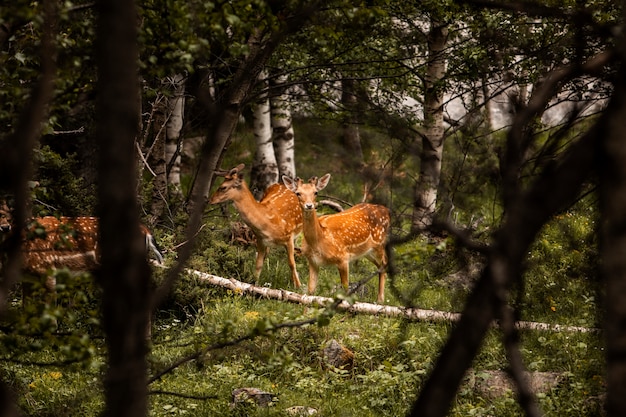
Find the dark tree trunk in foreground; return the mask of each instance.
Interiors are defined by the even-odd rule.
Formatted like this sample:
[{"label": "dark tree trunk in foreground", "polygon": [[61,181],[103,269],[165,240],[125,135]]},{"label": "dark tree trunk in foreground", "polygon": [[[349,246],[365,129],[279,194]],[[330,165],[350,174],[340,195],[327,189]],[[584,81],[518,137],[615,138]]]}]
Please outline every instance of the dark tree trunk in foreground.
[{"label": "dark tree trunk in foreground", "polygon": [[108,351],[108,363],[104,383],[106,408],[103,415],[114,417],[132,416],[137,417],[147,415],[147,373],[146,360],[150,270],[146,260],[139,228],[139,216],[136,201],[136,168],[134,142],[138,127],[139,80],[138,76],[137,13],[134,2],[127,0],[101,0],[98,4],[97,61],[98,65],[97,140],[100,148],[99,167],[99,200],[101,267],[96,274],[103,289],[102,305],[103,323]]},{"label": "dark tree trunk in foreground", "polygon": [[600,179],[601,228],[600,245],[602,258],[601,271],[606,290],[606,304],[604,326],[606,345],[607,416],[626,416],[626,128],[623,123],[626,118],[626,71],[623,67],[617,77],[618,81],[612,101],[611,114],[607,122],[606,134],[598,137],[602,142],[598,164]]}]

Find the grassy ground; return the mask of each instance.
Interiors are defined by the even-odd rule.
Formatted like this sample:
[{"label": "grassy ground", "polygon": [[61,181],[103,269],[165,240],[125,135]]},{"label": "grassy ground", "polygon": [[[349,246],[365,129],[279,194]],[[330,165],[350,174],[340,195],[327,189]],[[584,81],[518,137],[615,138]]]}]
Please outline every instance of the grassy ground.
[{"label": "grassy ground", "polygon": [[[219,343],[257,332],[260,336],[234,346],[213,350],[169,373],[151,385],[151,416],[190,415],[194,416],[239,415],[285,416],[287,407],[311,406],[324,416],[404,416],[434,364],[452,324],[446,323],[409,322],[401,319],[343,314],[325,315],[321,309],[239,295],[220,288],[212,288],[187,275],[182,277],[164,308],[157,313],[149,361],[150,370],[155,374],[180,358]],[[52,343],[59,335],[3,337],[0,354],[15,360],[2,363],[1,374],[17,392],[20,406],[26,415],[49,416],[97,416],[102,409],[101,379],[104,363],[103,343],[97,331],[77,319],[67,323],[65,330],[78,338]],[[544,231],[529,256],[526,284],[517,301],[524,319],[592,327],[598,324],[594,275],[593,211],[582,205],[554,220]],[[559,384],[538,396],[546,416],[599,416],[603,381],[603,347],[600,333],[522,331],[521,347],[529,371],[559,373]],[[472,281],[465,276],[481,259],[465,253],[469,267],[458,259],[454,242],[445,238],[431,241],[423,237],[393,249],[396,273],[388,282],[418,307],[460,312]],[[333,130],[321,124],[310,122],[298,126],[298,174],[303,177],[331,172],[334,176],[325,194],[352,202],[360,201],[367,178],[338,162],[346,157],[332,140]],[[190,263],[192,268],[249,282],[253,282],[254,248],[230,242],[230,223],[239,219],[231,208],[226,219],[220,208],[210,207],[205,214],[206,224],[199,237],[198,251]],[[490,383],[491,371],[507,369],[498,331],[491,331],[455,401],[451,416],[517,416],[522,414],[511,392],[495,399],[479,387]],[[403,233],[409,198],[411,160],[394,160],[388,183],[376,190],[375,197],[393,207],[395,233]],[[258,284],[279,288],[290,288],[285,251],[275,248],[267,259]],[[243,387],[255,387],[278,395],[273,407],[231,406],[231,391]],[[330,369],[323,364],[322,350],[333,338],[355,353],[352,369]],[[377,150],[372,143],[389,143],[370,133],[366,150],[372,166],[382,166],[401,150],[398,144]],[[243,161],[249,166],[250,137],[244,136],[232,145],[223,167],[229,167]],[[340,291],[338,274],[335,268],[322,268],[317,293],[330,297]],[[373,275],[375,267],[362,260],[351,268],[351,282]],[[319,324],[271,331],[273,325],[323,316]],[[479,226],[486,234],[497,218],[490,201],[483,201],[485,220]],[[468,208],[458,207],[458,218],[470,220],[476,196],[465,199]],[[164,229],[155,232],[167,249],[176,245],[176,237]],[[42,364],[82,356],[86,359],[72,365],[48,366]],[[376,279],[369,282],[363,301],[376,300]],[[304,283],[308,275],[305,258],[297,257],[297,267]],[[394,291],[387,291],[386,304],[402,305]]]}]

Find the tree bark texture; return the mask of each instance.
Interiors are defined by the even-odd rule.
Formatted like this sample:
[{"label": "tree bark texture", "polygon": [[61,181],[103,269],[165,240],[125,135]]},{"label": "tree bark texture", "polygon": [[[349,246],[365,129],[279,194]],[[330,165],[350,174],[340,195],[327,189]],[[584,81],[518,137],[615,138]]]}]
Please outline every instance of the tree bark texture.
[{"label": "tree bark texture", "polygon": [[267,92],[267,78],[264,71],[259,77],[259,80],[262,85],[263,92],[253,106],[253,126],[255,141],[255,155],[251,170],[251,175],[250,188],[257,201],[261,199],[267,187],[272,184],[278,182],[278,168],[272,140],[272,131],[270,111],[270,102]]},{"label": "tree bark texture", "polygon": [[153,171],[156,175],[153,179],[153,187],[150,213],[153,220],[151,223],[154,224],[162,215],[165,209],[167,201],[167,194],[166,155],[165,143],[166,137],[166,110],[163,104],[159,102],[154,112],[153,121],[154,142],[151,148],[150,157],[148,160]]},{"label": "tree bark texture", "polygon": [[180,180],[181,160],[181,155],[180,151],[183,147],[183,138],[181,134],[184,120],[185,96],[185,77],[181,74],[177,74],[167,79],[172,91],[172,96],[168,98],[167,108],[168,106],[167,116],[165,150],[165,157],[168,171],[167,182],[174,194],[180,196],[182,192]]},{"label": "tree bark texture", "polygon": [[345,115],[343,122],[343,143],[352,166],[360,167],[364,163],[359,126],[358,105],[358,98],[356,92],[357,80],[344,78],[341,83],[342,87],[342,96],[341,101],[344,109]]},{"label": "tree bark texture", "polygon": [[444,135],[444,125],[443,102],[444,88],[442,82],[446,69],[446,62],[445,49],[447,44],[448,30],[445,24],[436,20],[431,20],[430,31],[428,35],[428,57],[426,73],[424,84],[425,89],[424,100],[424,119],[422,141],[422,152],[420,156],[420,174],[415,188],[414,205],[412,219],[412,225],[414,229],[420,230],[429,226],[432,222],[436,207],[438,186],[439,186],[443,153]]},{"label": "tree bark texture", "polygon": [[296,178],[295,156],[295,138],[288,98],[282,86],[287,80],[285,76],[281,76],[271,82],[273,89],[277,89],[279,93],[271,95],[270,106],[272,133],[272,139],[276,160],[278,167],[279,178],[286,175],[292,178]]},{"label": "tree bark texture", "polygon": [[100,220],[100,238],[101,266],[95,275],[103,289],[102,300],[103,322],[108,354],[108,365],[104,379],[105,403],[104,416],[147,416],[147,368],[146,364],[150,269],[145,258],[144,243],[138,227],[139,217],[136,199],[136,186],[134,141],[138,131],[138,118],[137,105],[139,94],[137,27],[137,12],[134,1],[122,0],[100,0],[98,6],[96,57],[98,68],[98,90],[96,139],[100,148],[99,166],[98,213]]}]

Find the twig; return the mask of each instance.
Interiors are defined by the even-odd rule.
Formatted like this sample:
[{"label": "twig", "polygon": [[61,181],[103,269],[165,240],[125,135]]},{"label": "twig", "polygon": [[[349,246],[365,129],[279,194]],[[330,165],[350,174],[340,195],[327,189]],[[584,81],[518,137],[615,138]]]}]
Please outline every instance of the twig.
[{"label": "twig", "polygon": [[155,178],[157,175],[151,168],[148,163],[144,156],[140,147],[139,143],[135,141],[135,144],[139,155],[144,165]]},{"label": "twig", "polygon": [[181,398],[201,400],[209,400],[218,399],[219,397],[215,395],[208,395],[204,396],[198,395],[193,395],[173,392],[161,390],[151,390],[147,393],[150,395],[166,395],[173,396]]}]

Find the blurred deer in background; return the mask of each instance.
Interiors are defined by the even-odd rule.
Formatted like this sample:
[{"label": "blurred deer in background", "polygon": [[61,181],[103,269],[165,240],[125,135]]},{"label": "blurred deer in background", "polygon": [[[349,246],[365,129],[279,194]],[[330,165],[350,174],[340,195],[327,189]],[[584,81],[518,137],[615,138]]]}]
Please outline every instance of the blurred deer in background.
[{"label": "blurred deer in background", "polygon": [[330,179],[329,173],[319,179],[312,177],[307,184],[298,178],[295,180],[283,175],[283,182],[297,197],[303,216],[303,231],[304,239],[301,250],[308,260],[309,270],[308,293],[312,294],[316,291],[319,267],[323,265],[334,265],[338,268],[342,285],[347,291],[349,283],[349,265],[351,261],[365,256],[375,264],[379,271],[379,284],[377,302],[383,304],[387,261],[385,249],[390,223],[390,214],[386,207],[374,204],[362,203],[342,212],[318,217],[316,211],[316,199],[318,192],[326,187]]},{"label": "blurred deer in background", "polygon": [[226,178],[210,199],[210,204],[216,204],[228,201],[232,201],[244,221],[252,230],[256,237],[257,252],[256,256],[255,277],[258,281],[263,265],[264,260],[271,246],[284,246],[287,252],[289,265],[291,270],[293,286],[299,289],[301,285],[296,267],[294,252],[294,239],[300,232],[302,228],[302,214],[298,204],[298,199],[283,184],[273,184],[266,191],[260,202],[256,201],[241,174],[245,164],[241,164],[227,172],[219,171],[215,174]]},{"label": "blurred deer in background", "polygon": [[[71,271],[94,271],[99,264],[98,239],[98,217],[60,217],[48,216],[31,219],[23,230],[15,227],[11,222],[10,212],[4,203],[0,208],[0,230],[6,233],[15,229],[23,234],[23,240],[21,248],[24,272],[34,275],[45,275],[49,269],[67,268]],[[158,264],[163,264],[163,257],[150,231],[145,226],[139,225],[141,231],[145,238],[146,250],[152,252]],[[48,277],[45,284],[48,290],[53,291],[56,283],[53,277]]]}]

